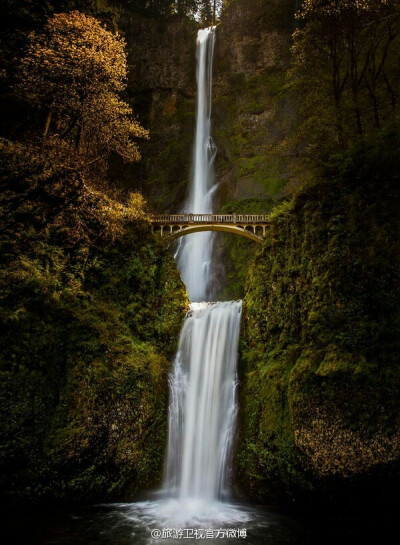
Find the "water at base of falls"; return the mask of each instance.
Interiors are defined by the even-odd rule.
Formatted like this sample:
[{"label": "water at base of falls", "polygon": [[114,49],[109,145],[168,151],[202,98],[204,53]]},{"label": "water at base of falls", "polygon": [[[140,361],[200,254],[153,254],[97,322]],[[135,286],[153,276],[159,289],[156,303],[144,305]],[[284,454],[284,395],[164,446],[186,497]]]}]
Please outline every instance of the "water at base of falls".
[{"label": "water at base of falls", "polygon": [[132,504],[120,504],[116,507],[130,520],[150,528],[201,528],[208,529],[224,527],[245,527],[246,523],[257,518],[257,511],[247,506],[231,503],[190,498],[180,499],[169,498],[157,500],[145,501]]},{"label": "water at base of falls", "polygon": [[[378,545],[398,543],[398,528],[395,505],[392,511],[383,516],[375,511],[366,513],[363,517],[354,517],[344,513],[335,516],[329,509],[323,514],[314,508],[308,510],[308,516],[292,518],[264,508],[250,508],[245,505],[233,505],[229,507],[224,504],[217,506],[210,504],[209,510],[214,524],[203,523],[204,518],[185,524],[170,525],[168,511],[173,507],[164,502],[153,501],[133,504],[112,504],[55,510],[49,509],[33,510],[31,506],[2,512],[3,518],[0,533],[1,541],[9,545],[154,545],[158,541],[164,545],[176,545],[183,542],[201,542],[210,545],[240,545],[353,545],[357,543]],[[221,539],[218,530],[222,529],[246,529],[246,538],[230,537]],[[194,539],[192,530],[199,527],[207,531],[206,538]],[[163,538],[164,528],[166,536],[170,531],[183,530],[181,538]],[[215,528],[215,533],[218,537],[209,538],[209,528]],[[155,531],[162,532],[160,538],[152,537]],[[191,536],[188,540],[184,529]],[[193,508],[198,513],[197,505]]]}]

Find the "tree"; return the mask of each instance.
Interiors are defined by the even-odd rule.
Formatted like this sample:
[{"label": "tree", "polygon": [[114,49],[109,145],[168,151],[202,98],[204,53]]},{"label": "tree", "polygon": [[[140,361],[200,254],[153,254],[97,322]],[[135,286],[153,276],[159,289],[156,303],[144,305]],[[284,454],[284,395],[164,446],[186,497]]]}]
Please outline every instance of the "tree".
[{"label": "tree", "polygon": [[207,26],[215,23],[222,9],[223,0],[115,0],[120,4],[123,9],[127,8],[134,12],[152,16],[162,17],[169,16],[176,14],[183,17],[195,18],[200,21],[202,25]]},{"label": "tree", "polygon": [[167,16],[173,14],[174,4],[173,0],[119,0],[121,7],[126,8],[134,12],[146,14],[154,16]]},{"label": "tree", "polygon": [[215,25],[220,14],[222,7],[222,0],[198,0],[198,14],[200,18],[202,25],[206,26]]},{"label": "tree", "polygon": [[290,74],[292,84],[301,98],[304,134],[308,133],[316,150],[325,141],[335,141],[343,149],[355,137],[360,138],[374,130],[393,122],[399,90],[398,65],[398,50],[400,43],[400,3],[395,0],[313,0],[304,0],[301,10],[297,15],[303,26],[295,32],[294,37],[292,68]]},{"label": "tree", "polygon": [[106,30],[98,21],[77,11],[72,12],[57,14],[48,20],[42,33],[31,34],[29,47],[26,56],[22,59],[21,82],[20,86],[25,93],[32,96],[41,110],[46,113],[43,131],[44,143],[57,142],[60,150],[64,146],[64,156],[87,166],[105,160],[113,151],[128,161],[136,161],[141,158],[136,142],[136,138],[148,138],[148,132],[134,119],[132,111],[128,104],[121,99],[120,94],[126,89],[127,69],[125,46],[123,38]]},{"label": "tree", "polygon": [[174,9],[178,15],[185,16],[190,16],[196,14],[198,7],[198,0],[175,0],[174,5]]}]

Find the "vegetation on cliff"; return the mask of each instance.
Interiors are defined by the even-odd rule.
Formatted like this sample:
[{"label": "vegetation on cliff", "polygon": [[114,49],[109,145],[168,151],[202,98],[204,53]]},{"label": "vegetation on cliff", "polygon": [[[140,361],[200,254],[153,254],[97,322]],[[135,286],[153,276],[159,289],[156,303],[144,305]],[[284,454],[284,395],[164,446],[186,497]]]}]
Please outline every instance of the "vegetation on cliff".
[{"label": "vegetation on cliff", "polygon": [[[126,67],[123,43],[89,17],[75,12],[51,18],[43,34],[31,37],[31,46],[23,62],[23,85],[18,87],[27,99],[38,100],[45,113],[45,123],[32,124],[30,130],[20,134],[20,140],[2,139],[0,144],[1,222],[0,230],[1,268],[0,283],[1,357],[0,376],[1,438],[0,461],[2,501],[92,500],[109,498],[150,485],[159,479],[164,451],[167,388],[166,374],[185,310],[185,290],[170,254],[152,235],[144,199],[139,193],[111,191],[106,182],[108,153],[122,152],[126,160],[138,160],[137,143],[132,137],[146,134],[117,95],[123,90]],[[38,58],[45,65],[39,73]],[[102,115],[95,114],[102,103]],[[71,76],[68,86],[62,83]]]},{"label": "vegetation on cliff", "polygon": [[390,504],[399,482],[400,436],[399,405],[399,278],[400,270],[398,205],[399,201],[399,131],[397,99],[400,90],[395,63],[400,35],[398,2],[336,2],[311,0],[306,2],[299,16],[305,23],[295,32],[290,85],[296,92],[299,114],[290,139],[281,147],[298,155],[299,180],[303,184],[294,197],[275,209],[271,215],[271,230],[249,276],[244,304],[244,339],[242,347],[242,422],[237,460],[240,480],[249,493],[259,498],[299,499],[320,497],[355,506],[362,499],[366,502],[384,500]]},{"label": "vegetation on cliff", "polygon": [[168,250],[155,241],[140,205],[141,198],[133,195],[125,207],[86,187],[80,175],[24,157],[15,159],[15,149],[2,145],[2,166],[8,174],[2,176],[1,265],[1,386],[0,403],[2,411],[0,467],[2,496],[12,500],[77,499],[84,500],[109,498],[129,487],[135,489],[152,484],[159,475],[163,458],[167,394],[166,373],[179,331],[184,309],[184,289]]},{"label": "vegetation on cliff", "polygon": [[303,189],[293,200],[275,211],[272,216],[270,233],[249,277],[244,305],[244,340],[242,346],[242,385],[241,398],[243,410],[238,460],[241,481],[252,495],[261,498],[298,498],[308,494],[339,493],[340,487],[348,493],[353,484],[360,486],[359,493],[370,484],[369,499],[374,488],[384,494],[398,483],[400,448],[399,399],[400,375],[398,367],[400,352],[398,333],[400,316],[399,297],[399,219],[398,137],[391,135],[373,146],[345,156],[320,179]]}]

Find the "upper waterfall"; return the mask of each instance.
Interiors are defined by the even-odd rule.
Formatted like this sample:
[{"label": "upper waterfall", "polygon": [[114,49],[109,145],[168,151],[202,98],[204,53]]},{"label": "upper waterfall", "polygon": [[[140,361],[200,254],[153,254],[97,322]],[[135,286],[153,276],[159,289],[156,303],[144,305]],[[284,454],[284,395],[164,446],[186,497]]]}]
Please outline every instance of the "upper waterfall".
[{"label": "upper waterfall", "polygon": [[[188,198],[185,205],[185,211],[191,213],[211,213],[214,188],[214,171],[213,166],[216,153],[216,148],[211,135],[211,110],[213,61],[215,40],[215,27],[199,30],[197,40],[197,102],[196,125],[192,172]],[[187,287],[190,299],[194,301],[201,301],[208,300],[210,296],[211,282],[212,233],[206,232],[189,235],[181,242],[176,256],[182,277]]]}]

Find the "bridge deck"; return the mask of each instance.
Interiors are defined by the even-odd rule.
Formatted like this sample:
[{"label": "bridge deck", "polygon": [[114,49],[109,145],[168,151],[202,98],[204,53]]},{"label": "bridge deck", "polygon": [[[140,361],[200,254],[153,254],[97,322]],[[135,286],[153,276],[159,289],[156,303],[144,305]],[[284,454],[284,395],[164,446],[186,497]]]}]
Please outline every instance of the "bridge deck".
[{"label": "bridge deck", "polygon": [[269,224],[267,215],[233,214],[177,214],[173,215],[160,215],[152,217],[153,228],[154,232],[158,231],[160,235],[168,240],[173,240],[180,237],[198,232],[209,231],[220,231],[240,235],[259,243],[262,243],[266,235]]}]

